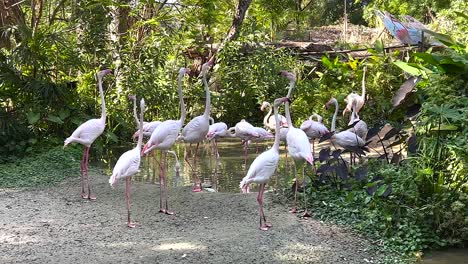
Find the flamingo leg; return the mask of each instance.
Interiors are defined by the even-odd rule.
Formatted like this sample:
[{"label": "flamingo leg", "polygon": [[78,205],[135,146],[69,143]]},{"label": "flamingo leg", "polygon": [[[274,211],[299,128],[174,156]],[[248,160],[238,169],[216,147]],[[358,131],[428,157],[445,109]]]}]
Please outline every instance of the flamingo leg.
[{"label": "flamingo leg", "polygon": [[248,155],[248,140],[244,141],[244,163],[246,166]]},{"label": "flamingo leg", "polygon": [[194,169],[194,166],[192,166],[189,160],[189,155],[188,153],[192,151],[190,151],[191,149],[191,144],[190,142],[188,149],[190,150],[185,149],[184,155],[184,159],[187,163],[193,172]]},{"label": "flamingo leg", "polygon": [[303,215],[304,219],[305,217],[309,217],[312,216],[308,213],[307,206],[307,201],[306,184],[305,167],[303,164],[302,168],[302,172],[303,182],[302,181],[303,190],[305,211]]},{"label": "flamingo leg", "polygon": [[296,213],[297,211],[297,200],[298,184],[298,178],[297,173],[296,162],[294,162],[294,167],[295,183],[294,200],[293,208],[290,210],[288,211],[291,213]]},{"label": "flamingo leg", "polygon": [[83,150],[83,154],[82,159],[80,164],[81,180],[81,196],[83,199],[87,199],[88,198],[85,192],[85,173],[84,169],[86,156],[86,146]]},{"label": "flamingo leg", "polygon": [[214,142],[216,154],[216,158],[219,159],[220,158],[219,151],[216,138],[215,137]]},{"label": "flamingo leg", "polygon": [[164,190],[165,198],[165,214],[171,215],[175,214],[171,211],[169,211],[168,206],[168,190],[167,177],[166,179],[167,173],[167,152],[164,152],[164,162],[163,171],[164,169],[163,177],[163,181],[165,192]]},{"label": "flamingo leg", "polygon": [[195,149],[194,160],[194,166],[195,170],[193,170],[194,180],[194,185],[192,191],[194,192],[198,192],[202,191],[202,184],[198,177],[196,167],[197,169],[197,156],[199,145],[199,143],[198,142]]},{"label": "flamingo leg", "polygon": [[163,155],[161,150],[161,152],[159,166],[159,176],[160,194],[160,207],[159,212],[161,213],[165,213],[165,209],[163,208],[164,192],[164,177],[163,172],[164,174],[163,163]]},{"label": "flamingo leg", "polygon": [[86,150],[85,170],[87,180],[88,188],[88,199],[92,200],[96,200],[96,196],[92,194],[91,189],[91,185],[90,178],[88,173],[89,165],[89,155],[90,147],[87,147]]},{"label": "flamingo leg", "polygon": [[133,228],[136,227],[136,223],[131,222],[130,204],[130,200],[131,182],[131,177],[127,177],[126,180],[126,188],[125,192],[126,196],[127,217],[127,225],[129,228]]},{"label": "flamingo leg", "polygon": [[267,231],[272,225],[266,222],[266,218],[264,214],[263,205],[263,196],[265,187],[265,183],[261,184],[259,186],[260,189],[258,194],[257,199],[259,205],[260,217],[260,230],[265,231]]}]

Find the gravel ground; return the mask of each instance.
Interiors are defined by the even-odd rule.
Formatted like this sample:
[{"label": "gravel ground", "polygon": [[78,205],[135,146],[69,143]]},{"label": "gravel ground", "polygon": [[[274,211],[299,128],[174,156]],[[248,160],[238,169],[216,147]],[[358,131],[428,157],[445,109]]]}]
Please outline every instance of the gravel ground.
[{"label": "gravel ground", "polygon": [[92,179],[97,197],[96,201],[82,200],[79,196],[79,177],[63,182],[57,186],[38,189],[0,190],[0,263],[206,263],[377,263],[375,256],[379,255],[370,249],[370,242],[348,230],[311,219],[301,219],[289,213],[286,205],[274,201],[274,194],[267,193],[265,199],[265,214],[273,226],[268,232],[258,230],[258,207],[255,194],[227,193],[192,193],[188,187],[173,189],[170,193],[170,207],[177,213],[171,216],[158,213],[159,206],[159,187],[153,184],[137,183],[132,184],[132,214],[139,227],[132,229],[127,228],[123,181],[119,183],[117,189],[111,189],[108,184],[108,176],[93,172]]}]

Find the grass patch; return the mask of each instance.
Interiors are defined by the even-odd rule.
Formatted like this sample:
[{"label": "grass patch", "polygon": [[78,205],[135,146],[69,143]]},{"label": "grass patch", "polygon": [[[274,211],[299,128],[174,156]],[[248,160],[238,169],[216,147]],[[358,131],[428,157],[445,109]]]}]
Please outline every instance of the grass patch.
[{"label": "grass patch", "polygon": [[60,147],[56,147],[44,152],[26,157],[18,160],[14,163],[0,164],[0,174],[2,178],[0,182],[0,188],[40,187],[49,186],[62,181],[67,178],[78,175],[79,165],[81,158],[82,150],[72,147],[68,148],[64,150]]}]

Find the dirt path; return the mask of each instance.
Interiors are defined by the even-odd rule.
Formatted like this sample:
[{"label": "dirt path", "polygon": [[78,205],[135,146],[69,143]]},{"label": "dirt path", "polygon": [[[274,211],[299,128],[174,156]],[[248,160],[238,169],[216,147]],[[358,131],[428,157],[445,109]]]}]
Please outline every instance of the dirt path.
[{"label": "dirt path", "polygon": [[100,174],[92,176],[98,200],[91,202],[78,197],[79,185],[78,178],[66,181],[55,187],[33,190],[0,190],[0,263],[221,263],[378,263],[372,256],[376,256],[375,252],[370,251],[370,243],[359,236],[335,226],[326,225],[315,220],[302,220],[288,213],[286,206],[271,202],[272,193],[266,194],[265,213],[274,227],[267,232],[258,231],[258,210],[255,193],[247,194],[215,193],[191,193],[188,187],[172,190],[170,199],[176,215],[169,216],[158,213],[159,188],[155,184],[135,183],[132,190],[132,211],[134,219],[142,225],[134,229],[127,229],[125,222],[125,204],[123,182],[119,183],[117,188],[112,191],[107,182],[109,177]]}]

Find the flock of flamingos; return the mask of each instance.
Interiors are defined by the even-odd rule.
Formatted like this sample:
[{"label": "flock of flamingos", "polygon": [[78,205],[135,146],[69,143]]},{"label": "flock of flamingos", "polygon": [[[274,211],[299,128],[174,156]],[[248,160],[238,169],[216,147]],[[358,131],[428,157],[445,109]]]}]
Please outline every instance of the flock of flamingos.
[{"label": "flock of flamingos", "polygon": [[[351,112],[350,122],[351,128],[337,133],[335,129],[336,118],[338,113],[338,101],[333,97],[326,104],[327,109],[334,104],[335,108],[330,131],[322,123],[322,118],[315,114],[303,123],[300,128],[294,127],[291,118],[289,105],[291,94],[295,85],[296,79],[295,74],[285,71],[279,73],[290,81],[288,95],[274,100],[273,107],[268,103],[264,102],[261,109],[270,108],[264,119],[264,125],[268,130],[277,132],[273,134],[262,128],[256,128],[243,119],[229,130],[224,122],[214,123],[210,115],[210,94],[206,74],[212,63],[208,62],[202,65],[202,77],[206,94],[206,103],[204,113],[194,118],[184,126],[186,111],[182,93],[182,79],[190,71],[186,68],[180,68],[178,76],[178,96],[180,101],[181,115],[180,119],[162,121],[144,122],[145,102],[142,98],[140,102],[140,114],[138,119],[136,98],[131,96],[134,102],[134,113],[138,128],[133,137],[138,137],[136,147],[122,154],[115,165],[112,175],[109,180],[110,186],[115,186],[119,179],[125,178],[126,182],[125,190],[127,213],[127,226],[131,228],[137,226],[131,221],[130,212],[130,193],[131,177],[139,171],[141,156],[152,154],[156,159],[155,150],[161,151],[159,163],[160,192],[160,213],[174,214],[168,210],[166,175],[166,158],[167,154],[177,141],[181,140],[196,145],[193,161],[195,164],[199,143],[206,139],[210,140],[216,148],[216,138],[227,137],[237,137],[243,139],[245,155],[247,156],[247,147],[250,140],[257,140],[261,138],[274,138],[273,146],[256,157],[250,166],[246,175],[240,183],[240,187],[243,192],[248,192],[248,187],[252,182],[260,185],[257,199],[260,211],[260,229],[266,231],[273,225],[267,222],[263,210],[263,195],[266,185],[276,170],[279,159],[279,146],[281,141],[286,143],[289,155],[293,158],[296,183],[298,183],[297,169],[302,169],[304,165],[308,163],[314,167],[314,140],[328,134],[331,144],[347,149],[364,146],[367,129],[366,123],[359,118],[358,113],[364,104],[365,92],[365,86],[364,75],[362,82],[362,94],[350,93],[345,100],[347,104],[342,115]],[[103,77],[108,74],[112,74],[112,70],[106,69],[97,73],[98,83],[102,107],[101,118],[88,120],[77,128],[64,142],[64,147],[71,143],[78,143],[84,145],[83,157],[81,163],[81,198],[93,200],[97,197],[92,193],[90,179],[88,172],[89,150],[94,140],[102,134],[105,128],[106,118],[106,110],[102,84]],[[192,191],[197,192],[202,191],[201,182],[194,173],[194,185]],[[281,104],[285,105],[285,117],[277,113]],[[294,205],[290,212],[296,213],[297,187],[295,183],[296,188],[295,193]],[[143,147],[143,136],[150,137]],[[305,203],[307,208],[307,198],[304,194]],[[309,216],[306,208],[304,216]],[[312,140],[312,149],[309,141]],[[272,107],[274,115],[271,115]],[[190,166],[189,160],[185,158]],[[316,116],[317,121],[313,120]]]}]

